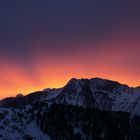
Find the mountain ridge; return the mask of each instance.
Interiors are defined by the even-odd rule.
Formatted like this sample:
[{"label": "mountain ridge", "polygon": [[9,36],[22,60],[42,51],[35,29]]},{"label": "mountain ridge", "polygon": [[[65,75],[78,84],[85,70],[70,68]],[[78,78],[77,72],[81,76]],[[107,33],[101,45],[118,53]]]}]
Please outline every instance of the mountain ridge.
[{"label": "mountain ridge", "polygon": [[83,79],[78,79],[72,78],[63,88],[53,89],[46,89],[23,96],[20,93],[18,96],[14,97],[7,98],[1,101],[0,102],[0,140],[72,140],[90,140],[95,139],[104,140],[102,139],[115,140],[140,140],[140,128],[139,130],[140,123],[140,88],[135,88],[119,83],[115,81],[107,80],[99,78]]},{"label": "mountain ridge", "polygon": [[[21,108],[29,104],[33,104],[39,101],[43,101],[48,102],[70,105],[73,105],[85,107],[92,107],[100,110],[104,110],[119,111],[129,112],[136,114],[140,114],[140,101],[137,99],[140,99],[140,87],[129,87],[128,85],[119,83],[120,82],[100,78],[96,77],[91,79],[83,78],[79,79],[75,78],[70,79],[68,82],[64,87],[56,89],[57,88],[50,89],[48,88],[41,91],[34,92],[29,94],[25,96],[19,95],[21,96],[11,97],[7,98],[0,101],[0,107],[10,107]],[[135,110],[137,111],[134,113],[134,109]]]}]

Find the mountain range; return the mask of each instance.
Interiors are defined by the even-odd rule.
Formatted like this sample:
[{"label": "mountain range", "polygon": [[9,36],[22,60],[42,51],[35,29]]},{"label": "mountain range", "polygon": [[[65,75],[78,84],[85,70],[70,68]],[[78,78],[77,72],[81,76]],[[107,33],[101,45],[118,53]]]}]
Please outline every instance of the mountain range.
[{"label": "mountain range", "polygon": [[[136,132],[139,132],[139,128],[137,129],[137,125],[134,123],[137,119],[140,120],[140,87],[129,87],[128,85],[122,84],[118,82],[105,79],[98,78],[86,79],[80,79],[72,78],[63,88],[53,89],[49,89],[49,88],[29,94],[25,96],[19,94],[15,97],[11,97],[4,99],[0,101],[0,140],[46,140],[53,139],[51,140],[72,139],[98,139],[128,139],[140,139],[140,137]],[[129,129],[130,127],[129,133],[125,133],[124,129],[121,123],[122,120],[125,121],[127,120],[126,125]],[[98,127],[99,131],[90,128],[96,124],[99,124],[94,128]],[[58,127],[58,123],[60,125],[68,124],[63,129]],[[109,125],[109,118],[115,124],[114,126]],[[85,117],[88,113],[89,110],[92,111],[91,116]],[[75,122],[71,121],[75,118],[78,119],[77,115],[80,119]],[[118,117],[118,111],[119,113],[119,120],[117,123],[116,121]],[[131,127],[132,121],[133,119],[133,128]],[[89,130],[86,133],[85,127]],[[66,121],[60,122],[61,119]],[[104,125],[102,129],[100,125]],[[112,128],[113,128],[115,132],[112,132]],[[90,132],[94,130],[94,134]],[[102,115],[106,121],[101,117]],[[57,129],[53,128],[54,125]],[[59,114],[58,109],[61,113]],[[49,118],[50,116],[54,119]],[[87,121],[85,123],[84,119]],[[69,132],[64,132],[67,130]],[[118,135],[119,137],[114,136]],[[67,113],[71,112],[71,114]],[[94,118],[96,115],[96,119]],[[135,134],[133,131],[135,130]],[[132,136],[130,135],[132,132]],[[78,115],[81,114],[81,116]],[[114,135],[111,134],[114,133]]]},{"label": "mountain range", "polygon": [[39,101],[44,101],[54,103],[69,105],[72,105],[86,107],[92,107],[100,110],[119,111],[130,112],[130,113],[139,115],[140,113],[140,87],[133,88],[123,84],[117,83],[119,82],[99,78],[85,79],[80,79],[72,78],[63,88],[55,89],[49,89],[49,88],[42,91],[35,92],[24,96],[21,94],[17,95],[16,97],[12,97],[4,99],[0,101],[0,106],[3,107],[8,107],[21,108],[25,106],[25,105],[32,104]]}]

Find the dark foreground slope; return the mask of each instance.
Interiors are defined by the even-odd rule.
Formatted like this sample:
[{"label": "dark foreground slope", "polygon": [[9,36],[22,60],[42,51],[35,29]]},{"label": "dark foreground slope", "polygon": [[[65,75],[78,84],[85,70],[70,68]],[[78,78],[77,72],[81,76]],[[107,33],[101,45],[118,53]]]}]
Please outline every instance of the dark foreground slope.
[{"label": "dark foreground slope", "polygon": [[140,140],[140,118],[136,116],[131,117],[130,113],[118,112],[106,111],[102,111],[91,108],[76,107],[71,105],[53,104],[51,105],[47,103],[39,102],[35,104],[27,108],[27,107],[21,110],[11,110],[15,113],[9,112],[5,112],[1,113],[0,124],[0,140],[57,140]]},{"label": "dark foreground slope", "polygon": [[[119,112],[103,111],[96,110],[92,108],[86,108],[78,107],[67,105],[54,104],[49,107],[51,108],[48,108],[48,104],[42,103],[37,103],[31,111],[32,113],[32,117],[36,122],[39,127],[43,132],[48,134],[53,140],[65,140],[63,139],[70,140],[79,140],[83,139],[92,140],[139,140],[140,138],[140,118],[136,117],[131,118],[131,115],[128,113]],[[37,108],[40,111],[35,114],[33,113]]]}]

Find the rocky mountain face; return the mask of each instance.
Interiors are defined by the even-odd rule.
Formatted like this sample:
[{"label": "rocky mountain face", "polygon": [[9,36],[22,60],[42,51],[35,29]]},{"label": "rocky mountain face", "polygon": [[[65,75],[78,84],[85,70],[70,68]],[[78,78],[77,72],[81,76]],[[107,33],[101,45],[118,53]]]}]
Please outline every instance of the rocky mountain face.
[{"label": "rocky mountain face", "polygon": [[71,79],[63,88],[57,89],[47,89],[24,96],[21,95],[14,98],[7,98],[1,101],[0,102],[0,140],[66,140],[91,140],[95,139],[100,140],[139,140],[140,138],[140,99],[140,87],[134,88],[113,81],[97,78],[91,79]]}]

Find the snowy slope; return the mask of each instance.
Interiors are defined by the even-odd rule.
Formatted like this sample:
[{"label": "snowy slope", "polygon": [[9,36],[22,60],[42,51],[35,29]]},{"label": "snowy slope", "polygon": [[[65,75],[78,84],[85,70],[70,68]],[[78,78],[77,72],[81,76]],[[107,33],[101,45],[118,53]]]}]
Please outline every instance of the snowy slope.
[{"label": "snowy slope", "polygon": [[43,133],[37,126],[36,124],[31,118],[30,114],[27,113],[29,107],[27,106],[26,108],[22,110],[16,109],[6,109],[0,108],[0,140],[27,140],[32,138],[34,140],[50,140],[49,136],[48,135]]}]

